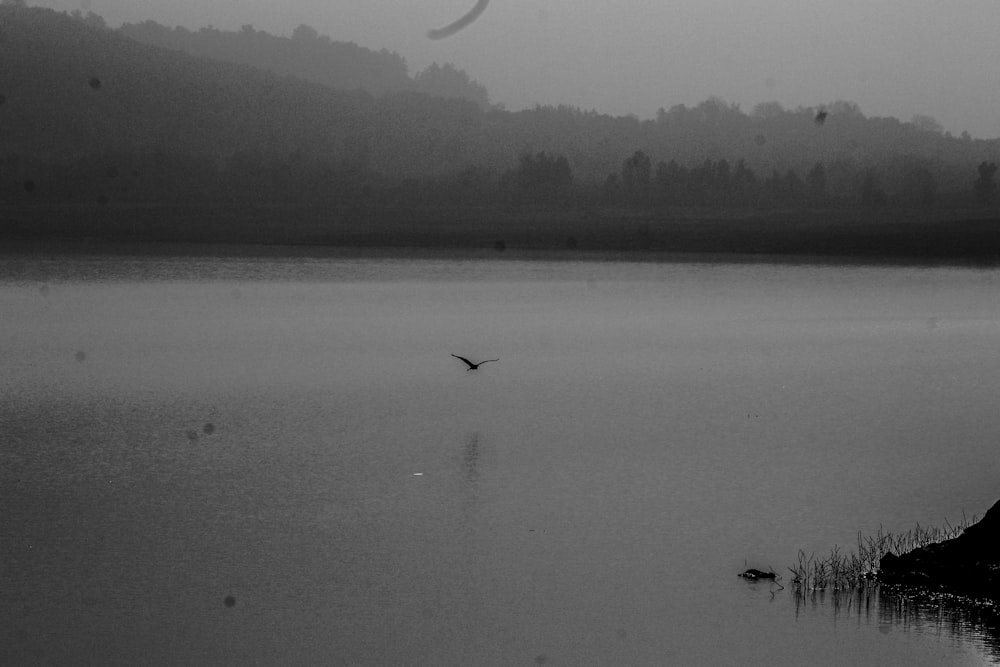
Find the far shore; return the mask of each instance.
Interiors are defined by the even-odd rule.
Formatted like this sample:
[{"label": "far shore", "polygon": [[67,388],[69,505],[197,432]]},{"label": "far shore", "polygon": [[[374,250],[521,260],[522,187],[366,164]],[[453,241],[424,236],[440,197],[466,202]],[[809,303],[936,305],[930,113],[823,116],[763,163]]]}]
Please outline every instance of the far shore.
[{"label": "far shore", "polygon": [[354,250],[362,254],[425,251],[438,256],[449,251],[472,257],[600,258],[610,255],[645,261],[746,261],[897,264],[1000,265],[1000,216],[985,210],[882,210],[843,208],[766,211],[711,209],[675,209],[659,211],[562,209],[539,207],[431,207],[418,209],[271,205],[193,204],[188,205],[84,204],[7,205],[0,205],[0,254],[32,254],[37,252],[288,256],[337,254]]}]

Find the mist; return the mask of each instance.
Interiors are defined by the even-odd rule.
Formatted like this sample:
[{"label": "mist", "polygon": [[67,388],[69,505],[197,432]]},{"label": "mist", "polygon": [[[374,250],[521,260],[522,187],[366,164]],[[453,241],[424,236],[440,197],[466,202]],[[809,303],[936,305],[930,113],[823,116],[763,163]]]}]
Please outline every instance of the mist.
[{"label": "mist", "polygon": [[1000,6],[987,0],[966,0],[945,5],[927,0],[865,2],[850,0],[836,3],[777,0],[737,3],[709,0],[700,3],[600,2],[589,0],[494,2],[474,23],[447,39],[429,40],[426,31],[450,24],[475,6],[472,1],[440,0],[406,4],[388,0],[326,2],[297,0],[279,5],[261,0],[240,2],[180,0],[166,4],[144,0],[64,0],[34,3],[62,10],[82,9],[100,14],[112,25],[149,20],[196,29],[210,25],[230,31],[246,24],[285,36],[303,22],[335,40],[351,41],[375,50],[386,48],[405,57],[413,73],[435,62],[452,62],[489,88],[492,100],[512,110],[534,106],[564,104],[611,114],[651,118],[660,107],[696,103],[714,95],[749,109],[761,102],[777,101],[787,107],[812,106],[840,99],[856,102],[869,116],[894,116],[906,121],[916,114],[934,117],[950,132],[984,138],[1000,137],[1000,94],[989,66],[1000,58],[1000,44],[991,35],[1000,17]]}]

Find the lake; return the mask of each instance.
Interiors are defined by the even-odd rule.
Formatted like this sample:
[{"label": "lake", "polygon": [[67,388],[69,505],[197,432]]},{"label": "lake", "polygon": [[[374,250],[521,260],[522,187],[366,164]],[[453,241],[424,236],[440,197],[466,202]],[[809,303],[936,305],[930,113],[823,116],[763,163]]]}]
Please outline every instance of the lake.
[{"label": "lake", "polygon": [[[1000,497],[1000,271],[992,269],[629,261],[611,256],[565,261],[516,255],[344,254],[323,257],[7,256],[0,261],[0,605],[1,664],[577,665],[983,665],[1000,659],[1000,634],[966,614],[877,594],[867,599],[793,595],[787,569],[799,554],[855,545],[858,531],[902,530],[980,515]],[[777,570],[786,586],[737,578],[746,567]],[[493,361],[470,373],[452,354]]]}]

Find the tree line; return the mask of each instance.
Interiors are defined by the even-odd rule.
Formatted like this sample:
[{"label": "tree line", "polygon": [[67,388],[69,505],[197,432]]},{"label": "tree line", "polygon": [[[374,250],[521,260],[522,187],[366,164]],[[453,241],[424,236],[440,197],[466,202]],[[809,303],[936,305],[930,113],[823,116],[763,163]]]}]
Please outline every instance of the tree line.
[{"label": "tree line", "polygon": [[[298,153],[281,160],[258,152],[236,152],[223,162],[202,156],[156,152],[144,154],[118,153],[84,157],[72,162],[52,162],[13,155],[0,156],[0,202],[94,203],[99,204],[202,203],[240,204],[285,203],[309,205],[426,206],[536,205],[580,209],[598,206],[654,211],[678,206],[714,209],[832,208],[846,206],[891,207],[992,206],[998,203],[995,161],[968,167],[965,188],[941,192],[932,173],[918,162],[906,164],[896,179],[873,168],[851,170],[818,162],[801,175],[791,168],[759,175],[744,160],[708,159],[687,167],[674,160],[654,162],[646,153],[637,149],[601,182],[576,179],[566,156],[543,151],[525,154],[500,173],[485,166],[468,166],[455,172],[418,178],[393,176],[371,170],[361,163],[339,163]],[[853,186],[834,195],[829,187],[833,176]],[[898,184],[893,190],[885,186],[890,180]]]},{"label": "tree line", "polygon": [[[652,208],[670,206],[754,207],[867,205],[940,207],[996,203],[995,165],[1000,161],[1000,141],[948,135],[933,119],[918,115],[909,121],[865,116],[855,104],[842,101],[791,110],[770,102],[748,111],[713,97],[693,106],[675,105],[646,120],[556,105],[509,112],[465,98],[408,89],[382,93],[337,87],[240,64],[157,47],[105,27],[97,15],[70,15],[6,2],[0,5],[0,180],[2,201],[141,202],[206,201],[370,202],[374,204],[528,204]],[[347,48],[341,58],[338,44],[305,27],[282,39],[248,28],[235,34],[208,29],[197,39],[235,51],[266,44],[298,54],[326,53],[335,60],[381,63],[382,81],[404,82],[405,62],[394,54]],[[433,66],[411,80],[432,91],[440,80],[469,78],[455,68]],[[192,39],[201,32],[139,24],[149,34]]]}]

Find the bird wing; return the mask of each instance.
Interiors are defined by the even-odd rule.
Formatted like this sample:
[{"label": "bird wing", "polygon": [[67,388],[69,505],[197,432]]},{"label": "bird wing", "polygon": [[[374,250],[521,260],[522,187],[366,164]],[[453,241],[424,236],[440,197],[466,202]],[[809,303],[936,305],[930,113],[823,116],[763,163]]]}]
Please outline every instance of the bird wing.
[{"label": "bird wing", "polygon": [[499,359],[488,359],[490,360],[485,360],[479,363],[479,365],[489,362],[499,361]]},{"label": "bird wing", "polygon": [[452,356],[459,359],[465,363],[471,368],[475,368],[477,365],[465,358],[458,355],[452,354],[450,355]]}]

